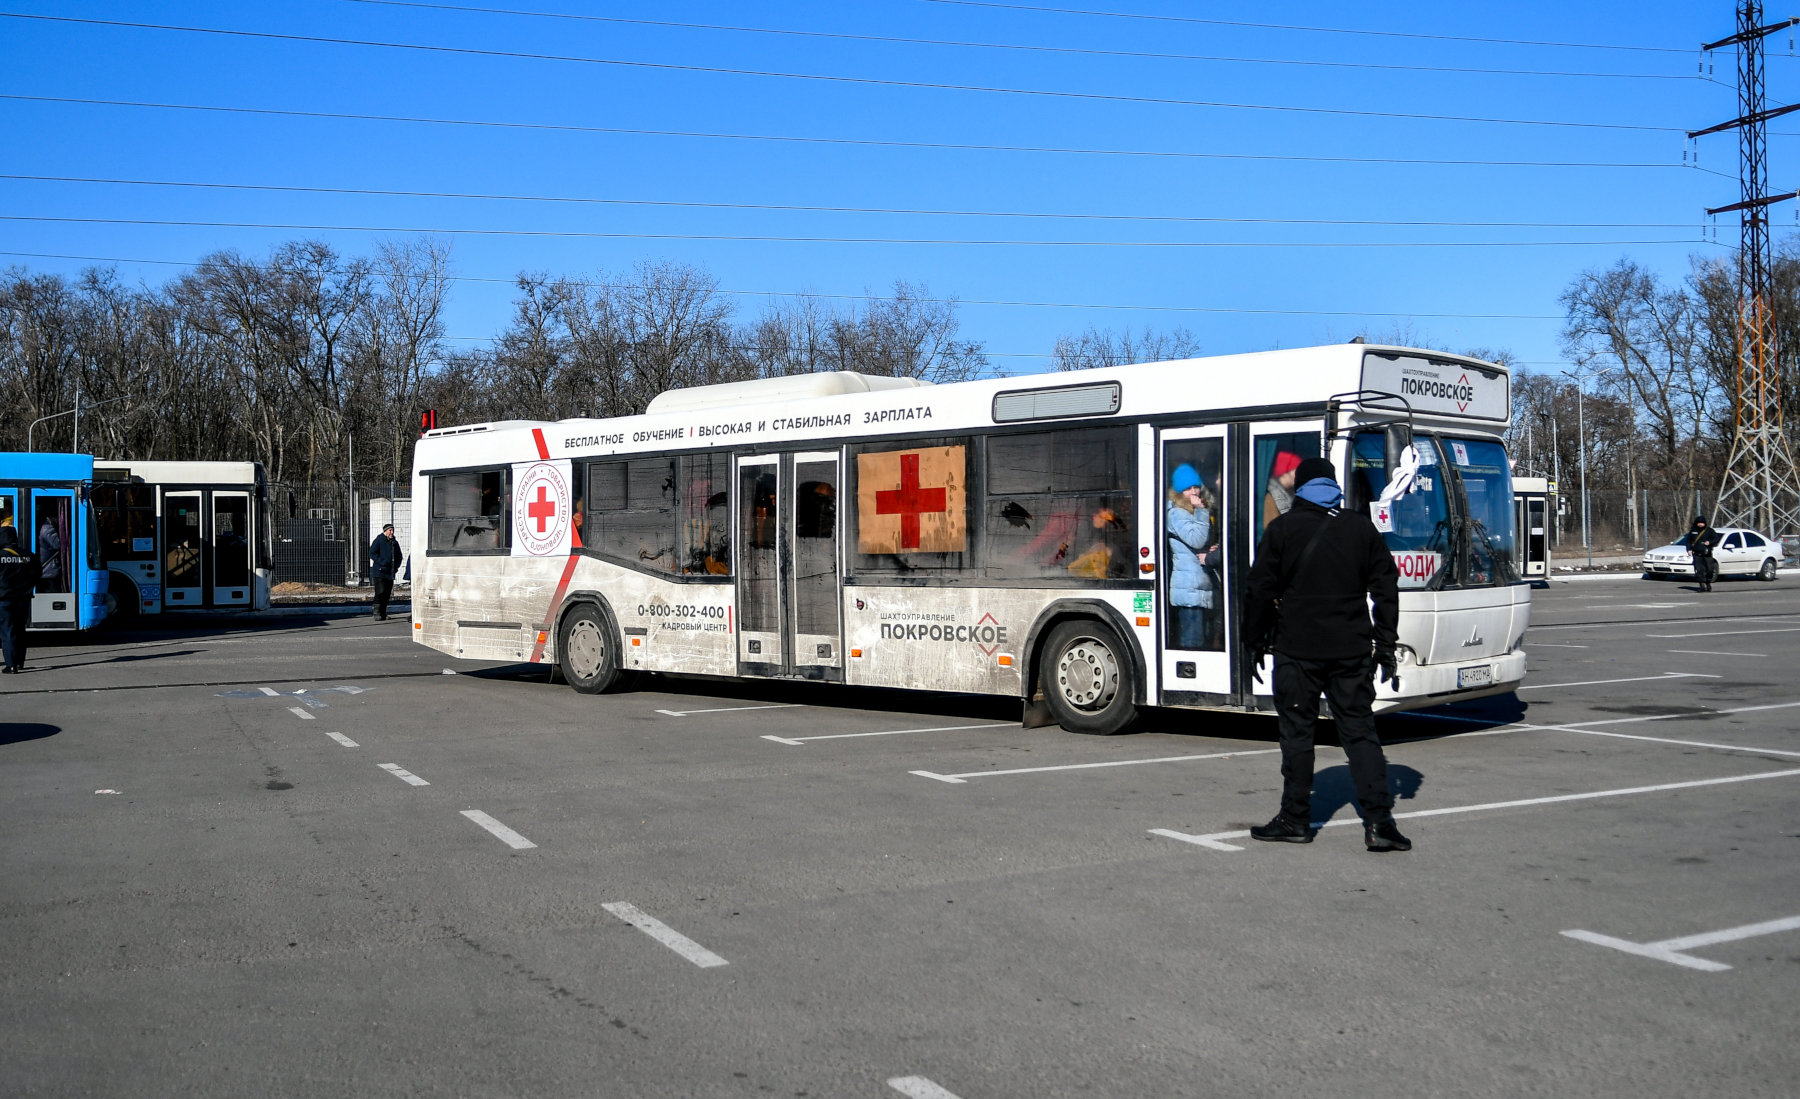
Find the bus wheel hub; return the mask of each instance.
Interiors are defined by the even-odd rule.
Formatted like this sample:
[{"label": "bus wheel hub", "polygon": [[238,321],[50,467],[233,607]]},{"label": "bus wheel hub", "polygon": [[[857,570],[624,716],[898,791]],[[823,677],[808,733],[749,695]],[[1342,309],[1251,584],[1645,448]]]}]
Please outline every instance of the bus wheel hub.
[{"label": "bus wheel hub", "polygon": [[570,668],[583,679],[588,679],[599,673],[602,668],[605,655],[605,642],[596,623],[584,619],[575,623],[569,631],[567,641]]},{"label": "bus wheel hub", "polygon": [[1110,648],[1091,638],[1082,638],[1070,645],[1057,663],[1058,685],[1064,696],[1073,706],[1088,710],[1104,709],[1116,697],[1119,684],[1119,672],[1116,659]]}]

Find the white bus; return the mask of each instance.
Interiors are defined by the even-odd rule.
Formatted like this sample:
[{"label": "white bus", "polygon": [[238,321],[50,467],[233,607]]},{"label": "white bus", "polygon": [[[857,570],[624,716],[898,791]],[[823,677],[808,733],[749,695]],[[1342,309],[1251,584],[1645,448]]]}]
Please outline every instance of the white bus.
[{"label": "white bus", "polygon": [[[1523,679],[1530,590],[1517,573],[1512,485],[1502,439],[1511,405],[1505,368],[1443,353],[1360,343],[934,386],[851,374],[822,374],[667,391],[637,417],[484,424],[428,431],[415,447],[413,494],[429,511],[413,528],[413,637],[451,656],[553,663],[577,691],[607,691],[643,670],[1018,696],[1028,725],[1056,722],[1073,731],[1113,734],[1130,726],[1142,706],[1270,710],[1269,675],[1254,682],[1237,636],[1247,570],[1265,523],[1292,502],[1292,468],[1303,457],[1329,455],[1345,480],[1350,506],[1368,511],[1385,535],[1401,570],[1400,689],[1379,688],[1379,709],[1419,707],[1513,690]],[[1169,537],[1176,477],[1202,483],[1208,545],[1189,549]],[[1414,470],[1410,492],[1382,504],[1390,468]]]},{"label": "white bus", "polygon": [[94,503],[116,616],[159,615],[169,610],[198,609],[266,610],[270,607],[273,533],[265,473],[259,462],[167,461],[95,461]]}]

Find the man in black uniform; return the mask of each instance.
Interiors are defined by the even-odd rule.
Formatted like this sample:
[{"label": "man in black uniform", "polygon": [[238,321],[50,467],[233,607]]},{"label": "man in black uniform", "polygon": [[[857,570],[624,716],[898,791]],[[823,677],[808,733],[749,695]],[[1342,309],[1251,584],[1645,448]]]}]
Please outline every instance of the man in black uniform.
[{"label": "man in black uniform", "polygon": [[1718,531],[1710,527],[1705,516],[1698,516],[1694,520],[1686,538],[1695,570],[1695,576],[1701,591],[1710,593],[1714,581],[1717,577],[1717,565],[1714,551],[1723,539]]},{"label": "man in black uniform", "polygon": [[30,613],[30,598],[41,574],[37,556],[21,545],[15,528],[9,522],[0,526],[0,655],[4,658],[0,671],[6,674],[22,671],[26,654],[26,630]]},{"label": "man in black uniform", "polygon": [[1325,694],[1348,760],[1365,825],[1365,845],[1369,851],[1408,851],[1411,845],[1394,824],[1385,757],[1373,722],[1374,672],[1397,685],[1398,571],[1383,537],[1365,515],[1345,509],[1333,465],[1323,458],[1307,458],[1298,471],[1296,505],[1267,526],[1250,572],[1244,632],[1253,662],[1274,651],[1273,691],[1277,712],[1284,783],[1281,810],[1268,824],[1250,830],[1257,840],[1304,843],[1312,841],[1310,802],[1314,769],[1314,737],[1321,693]]},{"label": "man in black uniform", "polygon": [[385,525],[369,548],[370,575],[374,591],[374,603],[377,620],[386,620],[395,577],[402,560],[402,553],[394,534],[394,527],[391,523]]}]

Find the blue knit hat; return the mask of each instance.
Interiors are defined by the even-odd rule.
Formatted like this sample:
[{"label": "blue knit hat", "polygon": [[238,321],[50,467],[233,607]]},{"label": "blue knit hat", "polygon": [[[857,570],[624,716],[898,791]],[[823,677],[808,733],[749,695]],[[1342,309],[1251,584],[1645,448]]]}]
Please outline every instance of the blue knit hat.
[{"label": "blue knit hat", "polygon": [[1203,482],[1200,476],[1192,466],[1184,463],[1176,468],[1172,474],[1171,487],[1172,491],[1179,493],[1193,487],[1201,486]]}]

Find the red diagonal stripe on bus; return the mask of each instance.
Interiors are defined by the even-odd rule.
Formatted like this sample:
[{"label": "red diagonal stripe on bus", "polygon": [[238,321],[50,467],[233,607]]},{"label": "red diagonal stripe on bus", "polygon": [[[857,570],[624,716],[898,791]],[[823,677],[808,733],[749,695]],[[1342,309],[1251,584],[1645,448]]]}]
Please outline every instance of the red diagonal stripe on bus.
[{"label": "red diagonal stripe on bus", "polygon": [[540,459],[547,460],[551,457],[541,428],[533,428],[532,433]]},{"label": "red diagonal stripe on bus", "polygon": [[[579,559],[578,552],[582,545],[579,531],[571,529],[572,548],[543,620],[547,627],[554,627],[556,615],[564,598]],[[543,651],[547,642],[549,629],[538,631],[540,636],[535,642],[528,662],[535,663],[542,662]]]}]

